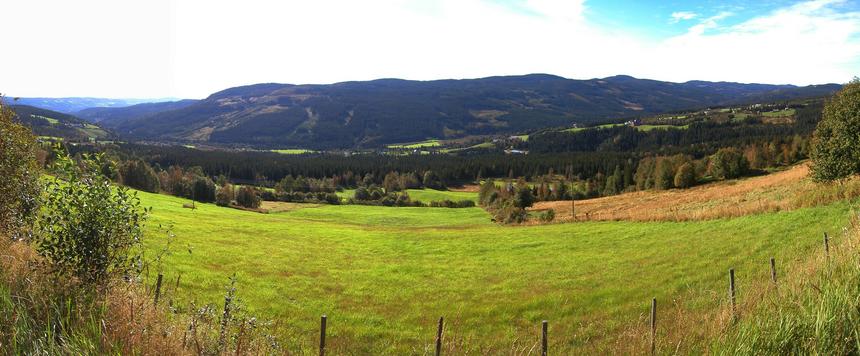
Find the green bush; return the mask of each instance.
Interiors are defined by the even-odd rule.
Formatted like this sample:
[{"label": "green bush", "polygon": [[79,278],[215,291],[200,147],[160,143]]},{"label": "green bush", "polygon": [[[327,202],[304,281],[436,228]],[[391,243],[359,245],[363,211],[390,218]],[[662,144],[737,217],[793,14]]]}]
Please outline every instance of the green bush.
[{"label": "green bush", "polygon": [[34,244],[38,253],[48,261],[52,271],[60,276],[73,277],[85,284],[100,284],[106,281],[113,275],[128,275],[140,262],[139,250],[142,228],[147,210],[141,207],[136,194],[123,187],[115,187],[100,171],[101,164],[100,156],[84,156],[80,165],[64,153],[60,153],[54,165],[56,176],[45,185],[44,203],[38,221]]},{"label": "green bush", "polygon": [[554,219],[556,214],[555,213],[554,209],[548,209],[548,210],[540,214],[539,219],[543,222],[552,222]]},{"label": "green bush", "polygon": [[29,129],[12,121],[16,114],[0,102],[0,178],[0,222],[0,233],[5,233],[14,239],[26,238],[28,234],[27,227],[31,225],[36,214],[38,206],[40,170],[36,162],[36,141]]}]

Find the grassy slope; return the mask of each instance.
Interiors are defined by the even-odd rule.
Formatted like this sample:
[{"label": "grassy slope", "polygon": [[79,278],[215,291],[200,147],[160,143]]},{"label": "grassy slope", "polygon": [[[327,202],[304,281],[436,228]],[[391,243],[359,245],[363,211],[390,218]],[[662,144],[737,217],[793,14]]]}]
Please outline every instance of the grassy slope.
[{"label": "grassy slope", "polygon": [[[150,225],[173,223],[178,239],[174,254],[164,261],[167,278],[183,273],[179,301],[219,302],[226,278],[235,272],[239,278],[239,295],[253,312],[281,323],[299,343],[313,344],[320,314],[329,314],[329,343],[362,353],[407,353],[433,343],[434,319],[443,314],[451,324],[448,335],[496,345],[499,351],[508,351],[514,339],[530,345],[537,340],[537,327],[542,318],[552,321],[552,350],[571,352],[587,342],[606,344],[604,337],[640,318],[652,296],[662,300],[683,297],[687,309],[713,308],[712,291],[723,291],[726,270],[733,266],[738,272],[741,295],[752,279],[765,277],[768,257],[774,256],[781,261],[796,259],[820,245],[820,231],[838,231],[847,220],[848,203],[726,220],[673,223],[606,222],[517,227],[496,226],[481,209],[392,208],[360,206],[327,206],[266,215],[201,204],[196,211],[181,208],[183,200],[167,196],[141,193],[144,205],[154,207]],[[149,246],[154,250],[161,246],[160,235],[150,232]],[[193,253],[184,252],[186,244],[192,247]]]}]

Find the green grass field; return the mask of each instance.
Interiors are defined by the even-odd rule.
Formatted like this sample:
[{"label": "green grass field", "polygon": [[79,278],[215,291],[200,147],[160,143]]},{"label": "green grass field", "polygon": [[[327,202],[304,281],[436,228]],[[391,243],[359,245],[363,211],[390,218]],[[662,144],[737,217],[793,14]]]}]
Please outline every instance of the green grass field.
[{"label": "green grass field", "polygon": [[788,110],[783,110],[767,112],[763,112],[762,115],[766,117],[789,117],[794,115],[795,113],[795,109],[786,109]]},{"label": "green grass field", "polygon": [[[481,208],[393,208],[349,205],[306,208],[280,213],[262,214],[198,203],[196,210],[181,208],[186,200],[163,195],[140,193],[144,205],[153,207],[149,226],[172,224],[176,237],[171,255],[165,257],[162,270],[169,281],[181,273],[182,286],[176,295],[167,294],[177,304],[223,303],[223,287],[234,272],[238,279],[238,295],[244,305],[260,319],[271,319],[289,339],[286,347],[312,349],[317,340],[319,315],[328,314],[328,345],[341,353],[370,354],[419,354],[433,343],[437,317],[447,317],[446,338],[468,341],[463,348],[509,354],[513,343],[532,345],[538,340],[540,320],[551,322],[551,348],[555,354],[574,354],[588,344],[609,344],[620,329],[641,321],[653,296],[662,301],[674,300],[690,311],[716,308],[715,295],[723,295],[727,269],[737,269],[740,298],[768,273],[768,258],[774,256],[779,261],[795,261],[820,247],[822,230],[838,236],[849,215],[849,203],[723,220],[676,223],[601,222],[517,227],[495,225]],[[150,256],[164,245],[164,235],[149,227],[146,243]]]},{"label": "green grass field", "polygon": [[426,148],[437,147],[441,146],[441,142],[438,140],[432,139],[434,140],[427,140],[419,142],[398,144],[391,144],[386,146],[387,148],[396,149],[405,149]]},{"label": "green grass field", "polygon": [[[445,191],[430,189],[407,189],[407,193],[409,194],[411,200],[420,200],[421,202],[428,203],[434,201],[440,201],[449,200],[453,201],[470,200],[477,202],[477,193],[471,192],[461,192]],[[355,189],[346,189],[337,193],[337,195],[344,199],[350,198],[354,196]]]},{"label": "green grass field", "polygon": [[276,149],[270,151],[275,153],[291,155],[300,154],[314,153],[317,152],[312,150],[306,149]]},{"label": "green grass field", "polygon": [[[652,125],[644,124],[642,125],[636,126],[637,130],[642,131],[649,131],[657,129],[687,129],[690,125],[677,126],[679,125]],[[576,128],[571,128],[563,130],[565,132],[578,132],[590,129],[597,128],[608,128],[621,126],[625,126],[625,124],[605,124],[590,128],[592,127]]]}]

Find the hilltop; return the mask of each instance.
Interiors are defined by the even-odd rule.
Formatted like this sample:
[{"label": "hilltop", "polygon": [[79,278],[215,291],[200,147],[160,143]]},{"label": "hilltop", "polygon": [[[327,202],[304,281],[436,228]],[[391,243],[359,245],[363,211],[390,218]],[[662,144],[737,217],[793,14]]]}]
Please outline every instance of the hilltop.
[{"label": "hilltop", "polygon": [[97,125],[95,125],[75,116],[41,108],[25,105],[12,105],[11,108],[17,115],[17,120],[30,128],[35,135],[47,138],[57,138],[76,141],[85,141],[105,139],[113,136],[113,134]]},{"label": "hilltop", "polygon": [[676,83],[617,76],[599,79],[575,80],[543,74],[461,80],[414,81],[395,79],[339,83],[328,85],[259,84],[227,89],[186,106],[141,116],[120,113],[115,109],[100,110],[101,115],[113,116],[116,120],[104,120],[108,127],[131,139],[267,147],[299,147],[316,149],[337,148],[378,147],[393,143],[421,141],[430,138],[450,139],[478,135],[518,133],[542,128],[592,123],[613,118],[632,117],[721,105],[763,102],[829,95],[841,86],[835,84],[801,87],[786,85],[749,84],[695,81]]}]

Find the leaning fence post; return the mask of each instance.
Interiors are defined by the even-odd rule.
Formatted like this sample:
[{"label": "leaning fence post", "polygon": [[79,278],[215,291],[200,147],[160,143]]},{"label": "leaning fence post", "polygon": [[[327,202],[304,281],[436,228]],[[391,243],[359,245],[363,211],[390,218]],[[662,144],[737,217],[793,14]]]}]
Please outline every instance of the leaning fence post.
[{"label": "leaning fence post", "polygon": [[829,238],[827,233],[825,231],[823,241],[824,244],[825,254],[826,257],[829,257]]},{"label": "leaning fence post", "polygon": [[655,342],[656,338],[656,298],[652,298],[651,308],[650,329],[651,333],[650,334],[651,338],[650,339],[650,345],[651,355],[654,355],[656,350],[656,346]]},{"label": "leaning fence post", "polygon": [[734,319],[736,316],[736,300],[735,277],[735,273],[734,269],[729,269],[730,279],[730,284],[729,288],[730,296],[730,300],[732,312],[732,318]]},{"label": "leaning fence post", "polygon": [[327,317],[324,313],[321,317],[320,341],[320,349],[319,354],[320,356],[324,356],[325,354],[325,347],[326,331],[326,327]]},{"label": "leaning fence post", "polygon": [[543,319],[542,324],[542,356],[547,356],[548,352],[548,321]]},{"label": "leaning fence post", "polygon": [[773,283],[776,284],[777,284],[777,274],[775,266],[775,260],[772,256],[770,259],[771,277]]},{"label": "leaning fence post", "polygon": [[159,273],[157,277],[156,287],[155,291],[154,302],[157,306],[159,300],[161,288],[162,283],[163,275],[162,273]]},{"label": "leaning fence post", "polygon": [[443,317],[440,317],[438,323],[437,333],[436,338],[436,351],[435,355],[440,356],[441,354],[442,341],[443,331],[443,325],[444,321]]}]

